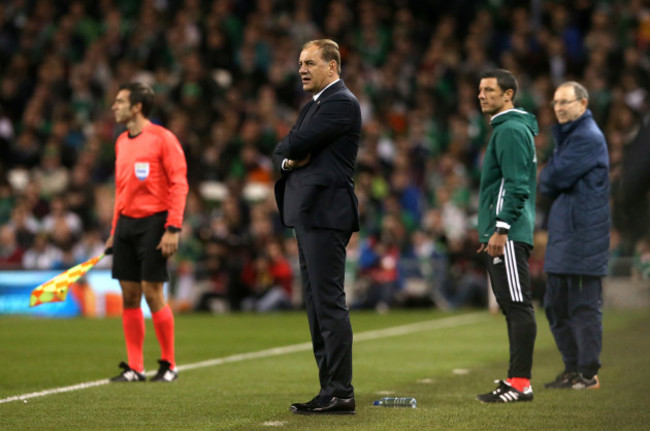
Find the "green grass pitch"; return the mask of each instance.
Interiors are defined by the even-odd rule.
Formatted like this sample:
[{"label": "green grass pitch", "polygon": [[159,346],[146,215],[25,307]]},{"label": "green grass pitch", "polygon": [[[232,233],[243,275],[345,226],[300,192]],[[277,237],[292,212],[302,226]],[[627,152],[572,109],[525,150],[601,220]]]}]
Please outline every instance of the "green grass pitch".
[{"label": "green grass pitch", "polygon": [[[85,319],[51,320],[14,317],[0,317],[0,430],[446,430],[646,430],[650,421],[650,311],[606,311],[604,317],[605,334],[600,375],[602,389],[590,391],[546,390],[543,385],[563,369],[542,311],[537,310],[538,330],[533,372],[534,402],[486,406],[474,400],[475,394],[494,389],[493,379],[506,378],[508,348],[504,318],[481,310],[462,314],[417,310],[383,314],[352,312],[354,334],[354,379],[358,414],[351,416],[299,416],[288,413],[290,403],[308,400],[318,392],[316,366],[310,349],[306,315],[302,312],[276,314],[176,315],[176,355],[181,371],[175,383],[100,384],[85,389],[9,401],[15,397],[88,382],[97,382],[120,373],[117,364],[126,357],[120,319]],[[417,409],[372,407],[372,401],[389,394],[417,397]],[[148,371],[155,371],[159,351],[151,321],[146,321],[145,362]],[[270,349],[293,346],[289,351]]]}]

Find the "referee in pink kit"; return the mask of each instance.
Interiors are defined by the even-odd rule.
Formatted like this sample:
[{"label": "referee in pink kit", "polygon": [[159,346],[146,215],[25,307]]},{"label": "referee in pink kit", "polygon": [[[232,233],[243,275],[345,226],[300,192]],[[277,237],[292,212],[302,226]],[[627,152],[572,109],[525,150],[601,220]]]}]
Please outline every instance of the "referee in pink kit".
[{"label": "referee in pink kit", "polygon": [[154,381],[171,382],[177,378],[174,349],[174,320],[172,312],[165,300],[163,286],[168,277],[166,264],[168,258],[177,251],[188,189],[186,160],[180,144],[175,135],[165,128],[151,123],[148,118],[153,106],[154,94],[151,88],[140,83],[128,83],[120,86],[112,108],[116,121],[125,124],[128,129],[117,137],[115,174],[116,190],[112,232],[106,244],[107,249],[112,247],[114,255],[112,273],[113,278],[118,279],[122,290],[124,311],[122,319],[129,363],[119,363],[124,372],[110,380],[114,382],[130,382],[145,381],[143,350],[145,327],[143,314],[140,305],[143,293],[152,313],[152,318],[161,351],[158,373],[150,380]]}]

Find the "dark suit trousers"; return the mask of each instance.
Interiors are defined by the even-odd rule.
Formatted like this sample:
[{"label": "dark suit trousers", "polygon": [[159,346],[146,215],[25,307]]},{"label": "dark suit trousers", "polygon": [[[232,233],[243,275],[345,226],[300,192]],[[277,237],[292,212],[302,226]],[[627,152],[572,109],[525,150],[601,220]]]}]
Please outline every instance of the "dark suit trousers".
[{"label": "dark suit trousers", "polygon": [[590,378],[597,373],[601,365],[599,360],[602,344],[602,277],[595,276],[565,275],[547,274],[547,282],[544,300],[544,305],[547,317],[558,348],[562,356],[566,371],[579,372]]},{"label": "dark suit trousers", "polygon": [[352,331],[344,289],[344,281],[346,254],[346,248],[352,233],[328,229],[308,228],[296,225],[295,229],[298,242],[300,265],[303,287],[303,294],[311,332],[314,355],[319,369],[320,393],[321,398],[337,397],[350,398],[354,396],[352,381]]}]

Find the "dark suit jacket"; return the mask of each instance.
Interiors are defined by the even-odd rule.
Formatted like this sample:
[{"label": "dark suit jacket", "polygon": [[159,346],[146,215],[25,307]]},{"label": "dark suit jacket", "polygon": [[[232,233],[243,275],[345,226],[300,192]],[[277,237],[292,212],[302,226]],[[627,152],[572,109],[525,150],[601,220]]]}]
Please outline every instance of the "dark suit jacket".
[{"label": "dark suit jacket", "polygon": [[283,224],[288,227],[299,225],[310,228],[325,228],[351,232],[359,230],[358,202],[354,190],[353,179],[361,131],[361,114],[358,100],[345,86],[343,81],[338,81],[323,92],[316,102],[310,101],[301,111],[295,125],[287,136],[280,141],[274,152],[274,160],[279,167],[284,158],[300,160],[311,154],[310,162],[306,166],[289,171],[282,171],[282,176],[275,184],[275,195]]}]

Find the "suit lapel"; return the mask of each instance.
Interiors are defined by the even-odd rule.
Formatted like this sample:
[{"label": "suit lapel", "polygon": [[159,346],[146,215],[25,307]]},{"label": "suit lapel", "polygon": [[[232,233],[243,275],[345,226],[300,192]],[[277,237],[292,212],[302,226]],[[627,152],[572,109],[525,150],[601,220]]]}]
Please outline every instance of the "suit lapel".
[{"label": "suit lapel", "polygon": [[305,115],[303,120],[301,124],[301,126],[304,124],[308,124],[310,120],[316,112],[320,106],[320,99],[317,101],[312,103]]},{"label": "suit lapel", "polygon": [[315,102],[312,98],[303,108],[300,115],[299,119],[297,123],[297,129],[300,129],[309,115],[310,118],[310,113],[315,104]]},{"label": "suit lapel", "polygon": [[300,129],[304,123],[308,125],[309,121],[318,110],[320,106],[321,101],[325,99],[343,88],[345,88],[342,79],[325,90],[320,96],[317,101],[311,100],[303,109],[304,114],[299,119],[297,128]]}]

